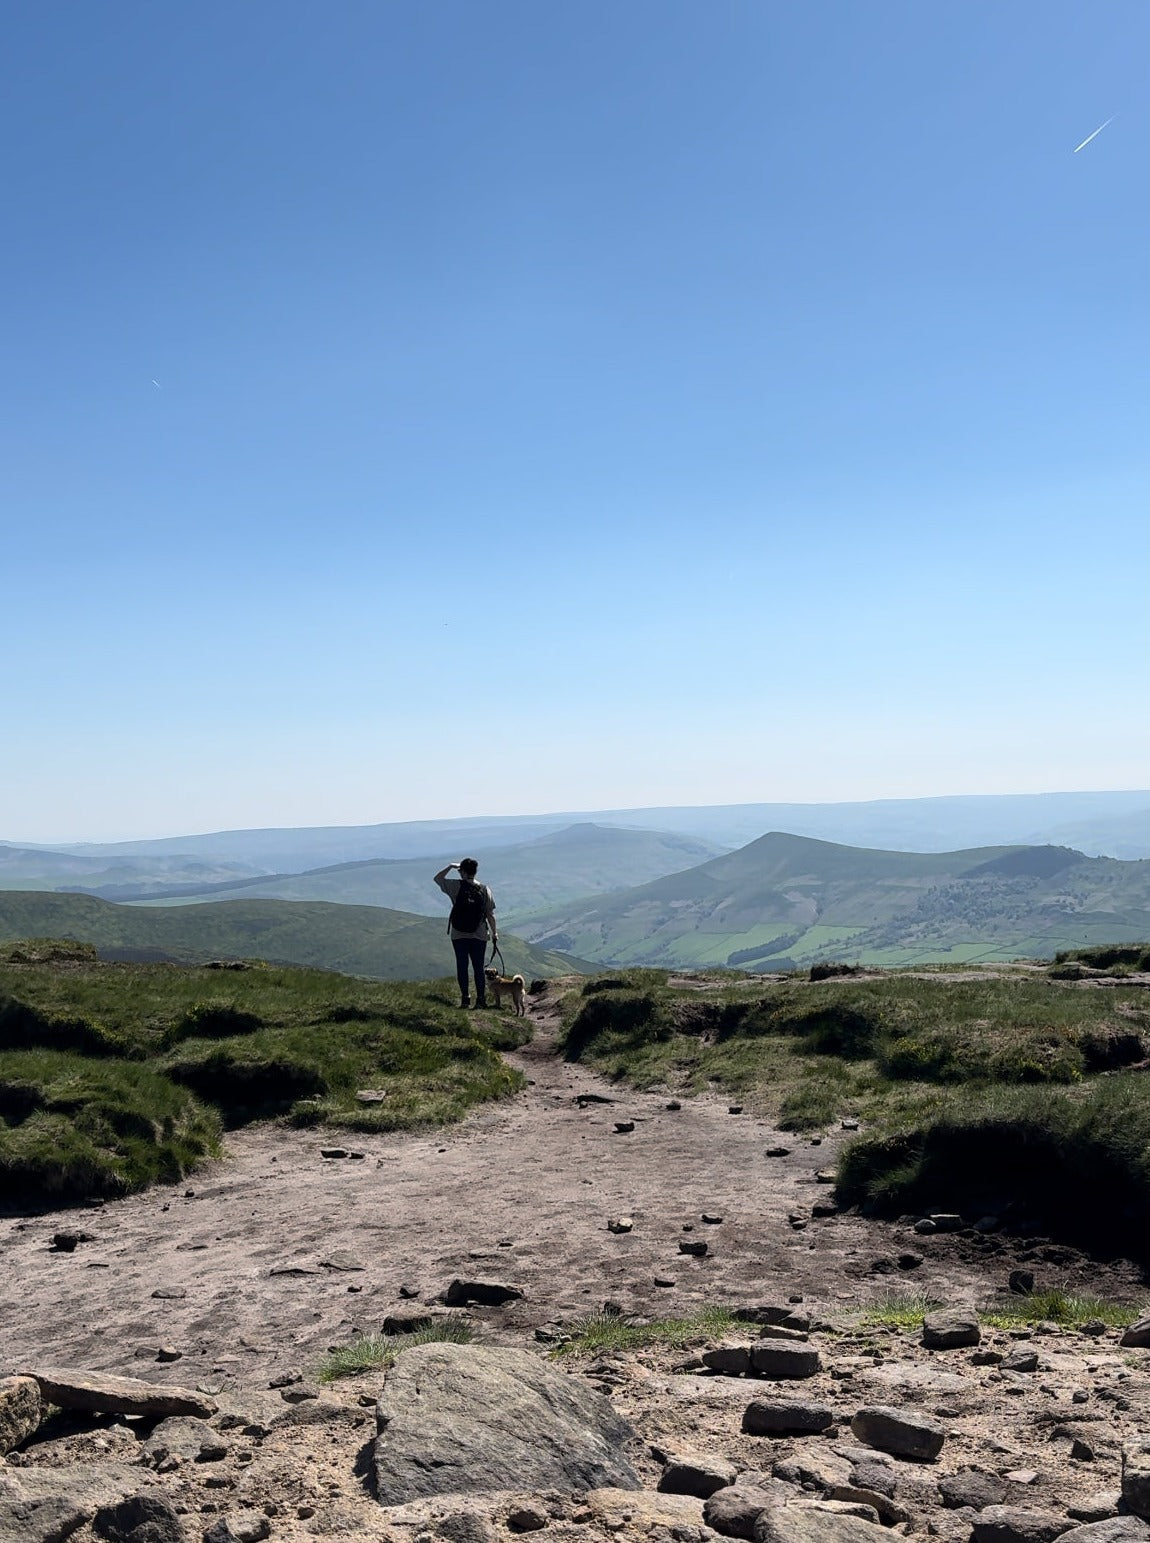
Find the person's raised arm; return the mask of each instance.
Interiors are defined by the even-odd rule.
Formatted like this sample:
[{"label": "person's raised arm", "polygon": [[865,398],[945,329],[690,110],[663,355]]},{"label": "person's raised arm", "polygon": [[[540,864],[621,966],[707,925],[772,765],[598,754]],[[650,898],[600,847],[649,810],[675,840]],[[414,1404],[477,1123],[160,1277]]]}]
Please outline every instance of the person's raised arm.
[{"label": "person's raised arm", "polygon": [[434,875],[434,881],[445,893],[450,893],[445,882],[447,874],[459,866],[457,863],[450,863]]}]

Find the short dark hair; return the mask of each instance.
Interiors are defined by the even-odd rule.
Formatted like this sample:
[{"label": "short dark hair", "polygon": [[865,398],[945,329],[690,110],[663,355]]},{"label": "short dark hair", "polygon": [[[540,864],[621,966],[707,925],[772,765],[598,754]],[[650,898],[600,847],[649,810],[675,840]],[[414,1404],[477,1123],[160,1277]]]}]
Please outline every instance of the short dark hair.
[{"label": "short dark hair", "polygon": [[474,858],[466,857],[459,862],[459,870],[465,877],[472,878],[477,873],[478,863]]}]

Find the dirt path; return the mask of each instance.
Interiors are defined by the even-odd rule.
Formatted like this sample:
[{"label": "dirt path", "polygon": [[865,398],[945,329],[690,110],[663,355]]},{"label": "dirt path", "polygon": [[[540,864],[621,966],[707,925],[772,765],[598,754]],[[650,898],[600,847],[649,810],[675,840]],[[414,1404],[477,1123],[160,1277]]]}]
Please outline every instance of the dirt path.
[{"label": "dirt path", "polygon": [[[610,1297],[632,1312],[673,1316],[705,1302],[749,1303],[798,1297],[827,1312],[899,1285],[932,1291],[945,1300],[974,1302],[1003,1284],[1016,1259],[1010,1248],[988,1259],[954,1236],[919,1240],[911,1231],[849,1216],[816,1219],[797,1231],[788,1217],[830,1197],[816,1172],[833,1165],[837,1142],[783,1136],[750,1114],[730,1114],[726,1100],[709,1094],[670,1109],[667,1094],[629,1094],[554,1056],[555,1010],[545,998],[533,1006],[537,1038],[511,1059],[531,1079],[527,1091],[508,1103],[480,1108],[459,1126],[432,1134],[340,1138],[261,1125],[229,1136],[228,1158],[179,1188],[149,1191],[103,1208],[0,1224],[0,1310],[7,1367],[47,1360],[168,1380],[251,1385],[290,1371],[312,1372],[326,1349],[381,1326],[386,1315],[404,1309],[399,1288],[431,1301],[456,1277],[509,1284],[525,1292],[522,1302],[479,1313],[493,1331],[521,1342],[535,1327],[590,1311]],[[1132,1269],[1038,1261],[1043,1283],[1138,1296]],[[94,1235],[70,1254],[51,1250],[52,1235],[67,1227]],[[910,1274],[894,1269],[894,1256],[913,1247],[924,1262]],[[705,1259],[679,1254],[683,1237],[707,1240]],[[320,1152],[338,1139],[361,1158],[324,1159]],[[156,1365],[161,1345],[182,1352],[182,1366]],[[630,1234],[609,1233],[608,1217],[631,1216]],[[331,1268],[342,1253],[351,1255],[363,1269]],[[791,1148],[787,1157],[765,1156],[775,1142]],[[893,1277],[872,1271],[878,1258],[888,1259]],[[615,1133],[621,1120],[634,1120],[633,1133]]]}]

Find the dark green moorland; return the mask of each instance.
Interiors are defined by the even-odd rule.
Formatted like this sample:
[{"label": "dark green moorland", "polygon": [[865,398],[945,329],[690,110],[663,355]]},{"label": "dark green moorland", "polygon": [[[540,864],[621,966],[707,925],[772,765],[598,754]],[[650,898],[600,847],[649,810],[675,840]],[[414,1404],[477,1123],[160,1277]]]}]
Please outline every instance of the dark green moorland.
[{"label": "dark green moorland", "polygon": [[124,1194],[154,1182],[179,1180],[206,1158],[217,1154],[223,1129],[275,1117],[292,1126],[326,1126],[360,1131],[392,1131],[456,1121],[477,1101],[508,1096],[523,1082],[498,1053],[524,1041],[530,1031],[508,1015],[460,1013],[454,982],[391,983],[359,980],[320,971],[259,965],[223,969],[100,962],[91,946],[61,942],[27,942],[0,946],[0,1205],[23,1210]]},{"label": "dark green moorland", "polygon": [[[634,969],[573,984],[564,1001],[565,1056],[589,1063],[614,1080],[690,1094],[709,1086],[736,1095],[794,1132],[810,1132],[857,1119],[864,1133],[845,1148],[838,1170],[837,1201],[885,1215],[932,1210],[958,1211],[971,1221],[986,1216],[1108,1253],[1150,1260],[1150,989],[1129,979],[1131,970],[1150,967],[1150,945],[1089,949],[1044,971],[1034,967],[982,972],[891,972],[750,983],[728,975],[679,980],[661,971]],[[1076,963],[1088,978],[1075,983]]]},{"label": "dark green moorland", "polygon": [[[432,918],[378,907],[268,900],[235,900],[212,905],[143,909],[78,894],[0,891],[0,943],[31,937],[65,938],[94,945],[103,957],[126,961],[200,963],[221,959],[259,959],[387,980],[426,980],[454,967],[446,930],[447,902],[442,915]],[[578,962],[505,934],[499,942],[508,970],[530,977],[547,977],[579,968]]]}]

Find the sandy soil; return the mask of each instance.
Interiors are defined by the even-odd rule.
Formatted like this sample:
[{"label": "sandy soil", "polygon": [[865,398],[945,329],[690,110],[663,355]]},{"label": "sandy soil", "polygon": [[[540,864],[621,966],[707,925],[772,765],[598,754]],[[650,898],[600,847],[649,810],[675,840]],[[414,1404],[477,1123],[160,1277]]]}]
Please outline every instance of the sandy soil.
[{"label": "sandy soil", "polygon": [[[428,1135],[345,1138],[260,1125],[229,1136],[227,1158],[178,1189],[153,1190],[104,1207],[0,1223],[0,1317],[6,1368],[53,1362],[220,1388],[261,1385],[289,1371],[311,1376],[327,1348],[380,1328],[386,1315],[404,1309],[399,1289],[431,1302],[456,1278],[497,1282],[521,1289],[524,1298],[506,1307],[475,1310],[487,1335],[522,1344],[535,1328],[580,1315],[613,1298],[627,1311],[668,1317],[705,1302],[744,1304],[802,1298],[807,1307],[831,1314],[905,1284],[951,1302],[978,1303],[1002,1288],[1021,1254],[1043,1284],[1140,1300],[1140,1273],[1124,1262],[1106,1265],[1017,1241],[935,1236],[848,1215],[814,1219],[798,1231],[790,1219],[831,1196],[817,1173],[833,1166],[838,1136],[812,1141],[780,1134],[751,1112],[731,1114],[726,1099],[709,1094],[668,1109],[669,1095],[623,1091],[555,1057],[556,1008],[546,994],[532,1004],[537,1037],[512,1059],[531,1081],[513,1102],[479,1109],[459,1126]],[[78,1227],[93,1235],[70,1253],[52,1250],[53,1234]],[[912,1273],[894,1268],[896,1255],[911,1249],[924,1260]],[[706,1258],[680,1255],[683,1238],[706,1239]],[[606,1223],[617,1215],[633,1218],[633,1231],[615,1236]],[[181,1352],[181,1365],[156,1364],[160,1346]],[[323,1158],[337,1140],[358,1157]],[[790,1147],[787,1157],[765,1156],[774,1143]],[[616,1121],[635,1121],[632,1133],[616,1133]]]}]

